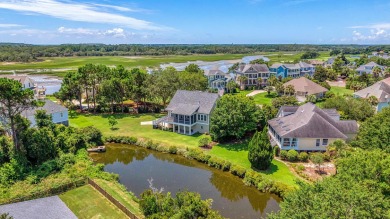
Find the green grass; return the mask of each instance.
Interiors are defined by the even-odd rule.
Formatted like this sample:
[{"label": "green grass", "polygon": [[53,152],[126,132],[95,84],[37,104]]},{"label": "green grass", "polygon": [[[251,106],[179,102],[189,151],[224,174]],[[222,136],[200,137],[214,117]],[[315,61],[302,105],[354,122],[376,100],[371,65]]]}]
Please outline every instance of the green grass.
[{"label": "green grass", "polygon": [[330,90],[332,92],[336,95],[342,96],[346,94],[348,95],[352,95],[353,94],[353,90],[348,89],[344,87],[342,87],[332,86]]},{"label": "green grass", "polygon": [[[66,57],[48,58],[44,58],[43,57],[44,61],[27,63],[19,63],[3,65],[2,66],[0,62],[0,70],[12,70],[35,69],[76,69],[79,67],[88,63],[101,64],[111,66],[122,65],[126,67],[156,67],[163,63],[177,62],[198,61],[196,60],[205,61],[232,60],[236,59],[240,59],[247,55],[241,54],[214,54],[212,55],[199,55],[177,56],[146,56],[132,57],[112,56],[90,57]],[[50,74],[50,72],[45,72],[41,74]],[[51,74],[61,74],[55,72],[51,72]]]},{"label": "green grass", "polygon": [[106,191],[122,204],[134,214],[141,218],[143,217],[142,213],[139,208],[139,204],[135,201],[137,199],[136,198],[133,194],[128,192],[124,186],[116,182],[114,182],[98,179],[94,179],[95,182]]},{"label": "green grass", "polygon": [[[196,148],[199,140],[201,138],[206,135],[199,134],[192,136],[183,135],[171,132],[154,129],[149,125],[142,126],[139,124],[143,121],[151,121],[161,116],[160,114],[143,114],[139,115],[119,114],[114,115],[118,120],[117,130],[111,130],[109,126],[107,117],[112,115],[110,114],[105,115],[78,115],[74,118],[70,118],[70,125],[76,127],[94,126],[102,131],[105,136],[133,136],[140,138],[150,139],[156,142],[170,146],[172,145],[184,148]],[[243,166],[246,168],[251,168],[247,156],[247,145],[243,143],[241,144],[220,144],[215,146],[208,153],[228,160],[232,162]],[[262,172],[265,174],[271,179],[280,181],[290,185],[296,185],[295,182],[296,176],[290,172],[287,166],[277,161],[273,161],[273,164],[268,171]]]},{"label": "green grass", "polygon": [[90,185],[86,185],[69,191],[59,196],[61,199],[77,217],[81,219],[100,218],[102,219],[107,218],[127,218],[127,216],[116,207],[112,204],[102,195],[92,187]]},{"label": "green grass", "polygon": [[[209,153],[222,158],[228,160],[233,163],[240,165],[250,170],[251,165],[248,159],[248,154],[247,141],[239,144],[232,144],[218,145],[213,147]],[[297,178],[289,169],[285,164],[277,160],[273,160],[271,166],[268,170],[264,171],[258,171],[264,174],[270,179],[282,182],[289,185],[296,186],[296,182],[295,181]]]},{"label": "green grass", "polygon": [[278,96],[277,95],[276,93],[271,93],[269,96],[267,92],[263,92],[265,93],[261,93],[254,96],[253,97],[256,104],[264,105],[267,104],[267,105],[271,105],[272,99]]}]

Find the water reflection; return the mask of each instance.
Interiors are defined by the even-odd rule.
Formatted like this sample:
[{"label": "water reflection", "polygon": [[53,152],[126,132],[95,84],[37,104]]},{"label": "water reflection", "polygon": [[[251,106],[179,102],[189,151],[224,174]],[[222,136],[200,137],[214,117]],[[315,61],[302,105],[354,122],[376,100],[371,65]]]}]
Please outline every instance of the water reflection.
[{"label": "water reflection", "polygon": [[119,174],[121,182],[130,190],[139,196],[142,191],[148,188],[147,179],[153,178],[155,187],[163,187],[165,191],[175,193],[181,190],[186,190],[199,192],[203,198],[209,198],[213,199],[213,208],[219,211],[223,216],[233,218],[258,218],[270,212],[279,210],[279,205],[280,199],[276,196],[266,193],[262,193],[252,187],[246,187],[239,178],[225,172],[220,171],[198,162],[175,155],[165,154],[134,146],[115,144],[107,145],[107,152],[99,154],[91,154],[91,157],[97,162],[106,164],[105,170]]}]

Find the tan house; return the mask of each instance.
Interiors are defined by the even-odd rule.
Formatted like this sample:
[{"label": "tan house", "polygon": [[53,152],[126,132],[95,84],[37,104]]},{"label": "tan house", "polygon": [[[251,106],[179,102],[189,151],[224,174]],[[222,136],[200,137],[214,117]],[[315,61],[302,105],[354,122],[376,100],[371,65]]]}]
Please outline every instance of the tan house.
[{"label": "tan house", "polygon": [[348,141],[354,138],[357,134],[358,128],[357,122],[353,120],[339,120],[340,116],[335,109],[331,109],[323,110],[311,103],[307,103],[301,106],[283,106],[279,111],[276,118],[268,121],[268,132],[270,139],[272,145],[277,146],[283,150],[287,150],[294,149],[298,151],[326,151],[327,146],[338,139]]},{"label": "tan house", "polygon": [[[271,76],[271,72],[266,64],[241,64],[237,67],[239,68],[234,72],[237,76],[236,77],[237,83],[241,85],[241,89],[244,89],[245,87],[262,86],[267,86],[267,82],[269,77]],[[248,79],[242,83],[239,81],[241,76],[244,76]]]},{"label": "tan house", "polygon": [[299,77],[301,78],[293,79],[283,84],[284,87],[288,87],[286,86],[291,85],[294,87],[295,91],[295,95],[300,102],[304,102],[309,95],[314,95],[318,98],[323,98],[325,94],[328,90],[320,85],[312,81],[305,77]]},{"label": "tan house", "polygon": [[170,102],[167,108],[168,115],[162,118],[153,121],[153,128],[163,128],[171,130],[174,132],[187,135],[192,135],[196,133],[209,133],[210,129],[210,116],[220,95],[215,93],[211,93],[199,91],[194,91],[178,90]]}]

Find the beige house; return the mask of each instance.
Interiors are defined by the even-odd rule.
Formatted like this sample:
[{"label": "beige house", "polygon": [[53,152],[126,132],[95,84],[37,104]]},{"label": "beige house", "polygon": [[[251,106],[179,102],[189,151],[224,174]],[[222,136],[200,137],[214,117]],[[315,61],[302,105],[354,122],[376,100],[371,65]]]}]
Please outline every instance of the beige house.
[{"label": "beige house", "polygon": [[290,80],[284,84],[283,83],[284,87],[288,87],[286,86],[291,85],[294,87],[295,91],[295,95],[300,102],[304,102],[309,95],[314,95],[318,98],[323,98],[328,89],[325,88],[314,82],[310,80],[305,77],[301,77],[299,78]]},{"label": "beige house", "polygon": [[371,86],[361,90],[354,93],[354,97],[357,98],[368,98],[372,96],[376,97],[378,101],[378,105],[376,107],[376,111],[379,112],[384,108],[390,106],[390,78],[387,78],[377,82]]},{"label": "beige house", "polygon": [[[245,87],[262,86],[267,86],[267,82],[269,77],[271,76],[271,72],[266,64],[241,64],[237,67],[239,68],[234,72],[237,76],[236,77],[236,82],[241,85],[241,89],[244,89]],[[241,76],[244,76],[248,79],[242,83],[239,81]]]},{"label": "beige house", "polygon": [[153,128],[160,128],[172,130],[174,132],[187,135],[192,135],[196,133],[209,133],[210,129],[210,116],[212,112],[219,97],[219,95],[215,93],[211,93],[199,91],[192,91],[178,90],[170,102],[167,108],[168,115],[162,118],[153,121]]},{"label": "beige house", "polygon": [[311,103],[307,103],[301,106],[283,106],[279,111],[276,118],[268,121],[268,132],[270,139],[272,145],[277,146],[283,150],[287,150],[294,149],[298,151],[326,151],[327,146],[338,139],[348,141],[354,138],[357,134],[358,128],[357,122],[353,120],[339,120],[340,116],[335,109],[331,109],[323,110]]}]

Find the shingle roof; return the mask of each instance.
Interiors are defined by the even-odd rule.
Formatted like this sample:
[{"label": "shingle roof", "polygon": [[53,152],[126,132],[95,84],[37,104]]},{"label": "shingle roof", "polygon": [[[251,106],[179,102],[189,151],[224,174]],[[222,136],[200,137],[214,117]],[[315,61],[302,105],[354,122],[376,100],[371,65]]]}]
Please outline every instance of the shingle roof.
[{"label": "shingle roof", "polygon": [[298,64],[301,68],[312,68],[315,67],[311,64],[309,64],[305,62],[300,61]]},{"label": "shingle roof", "polygon": [[218,94],[199,91],[194,91],[178,90],[170,102],[166,110],[170,110],[177,114],[190,115],[197,111],[199,113],[210,114],[219,96]]},{"label": "shingle roof", "polygon": [[287,64],[279,63],[275,63],[270,67],[273,68],[279,68],[280,66],[284,66],[285,68],[292,69],[299,69],[301,68],[299,64]]},{"label": "shingle roof", "polygon": [[311,103],[306,103],[298,108],[296,112],[290,115],[283,117],[273,119],[268,121],[269,125],[282,137],[293,138],[336,138],[347,139],[346,134],[353,134],[357,133],[357,125],[356,121],[336,121],[325,112],[313,104]]},{"label": "shingle roof", "polygon": [[380,102],[389,102],[390,100],[390,78],[388,78],[377,82],[371,86],[361,90],[354,93],[354,95],[358,96],[362,98],[367,98],[370,96],[375,96],[378,100]]},{"label": "shingle roof", "polygon": [[215,75],[225,75],[225,73],[220,70],[216,69],[211,69],[213,70],[206,70],[204,71],[204,75],[208,76]]},{"label": "shingle roof", "polygon": [[30,80],[31,80],[28,76],[24,76],[8,75],[0,75],[0,77],[5,78],[16,80],[23,84],[24,84],[27,79]]},{"label": "shingle roof", "polygon": [[241,73],[245,73],[251,68],[253,68],[256,72],[260,73],[263,72],[265,73],[269,72],[269,69],[267,65],[265,64],[246,64],[244,65],[239,65],[238,72]]},{"label": "shingle roof", "polygon": [[367,71],[366,67],[370,67],[368,68],[372,69],[377,66],[381,68],[381,69],[385,68],[383,66],[379,65],[376,63],[372,61],[364,65],[359,66],[356,70],[357,71]]},{"label": "shingle roof", "polygon": [[44,100],[45,103],[43,107],[34,108],[26,110],[21,114],[26,117],[34,116],[37,110],[45,110],[47,114],[52,114],[54,113],[67,111],[68,109],[63,106],[53,102],[54,101],[48,100]]},{"label": "shingle roof", "polygon": [[309,95],[321,93],[326,92],[329,90],[325,88],[308,79],[305,77],[299,77],[301,78],[291,80],[285,83],[284,85],[285,87],[289,85],[293,85],[296,92],[305,92]]}]

